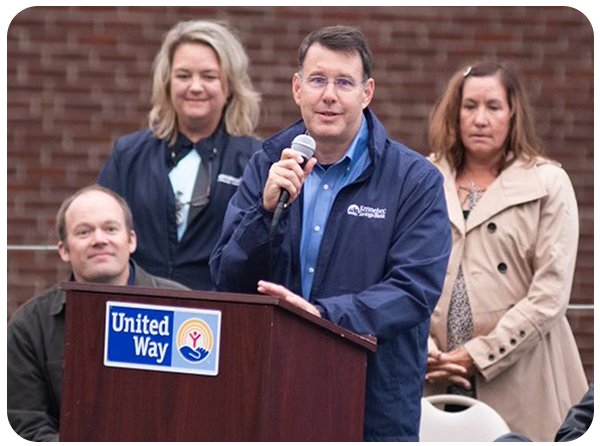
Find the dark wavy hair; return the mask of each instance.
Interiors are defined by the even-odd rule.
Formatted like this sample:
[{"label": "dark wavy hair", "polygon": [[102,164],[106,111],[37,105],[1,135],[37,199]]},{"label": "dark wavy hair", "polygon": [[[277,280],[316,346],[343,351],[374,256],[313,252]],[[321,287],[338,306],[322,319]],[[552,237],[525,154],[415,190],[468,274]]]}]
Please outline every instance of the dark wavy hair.
[{"label": "dark wavy hair", "polygon": [[373,67],[373,57],[365,36],[358,28],[349,26],[338,25],[321,28],[312,32],[304,39],[299,49],[298,56],[298,72],[301,74],[308,49],[315,43],[317,43],[333,51],[349,54],[358,53],[361,58],[363,69],[363,82],[367,81],[371,76]]}]

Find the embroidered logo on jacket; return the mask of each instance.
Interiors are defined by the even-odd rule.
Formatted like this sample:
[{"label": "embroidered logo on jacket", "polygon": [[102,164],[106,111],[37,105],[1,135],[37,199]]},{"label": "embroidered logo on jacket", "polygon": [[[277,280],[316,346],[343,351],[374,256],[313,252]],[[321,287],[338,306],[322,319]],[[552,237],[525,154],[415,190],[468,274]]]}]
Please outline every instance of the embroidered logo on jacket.
[{"label": "embroidered logo on jacket", "polygon": [[237,187],[240,185],[242,178],[240,177],[234,177],[229,175],[223,174],[219,174],[217,180],[219,182]]},{"label": "embroidered logo on jacket", "polygon": [[358,217],[362,217],[372,219],[372,218],[379,219],[385,219],[387,209],[374,208],[372,207],[353,204],[347,208],[347,214],[353,216]]}]

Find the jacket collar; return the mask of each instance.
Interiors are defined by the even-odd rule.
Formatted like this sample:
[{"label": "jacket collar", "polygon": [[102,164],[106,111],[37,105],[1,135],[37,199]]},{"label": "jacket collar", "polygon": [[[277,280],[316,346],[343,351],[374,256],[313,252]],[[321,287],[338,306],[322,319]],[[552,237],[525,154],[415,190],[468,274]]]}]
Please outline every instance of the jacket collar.
[{"label": "jacket collar", "polygon": [[[297,135],[306,133],[307,129],[302,119],[287,128],[279,132],[263,143],[263,148],[273,163],[280,159],[281,153],[284,148],[290,147],[293,140]],[[369,155],[373,164],[376,164],[381,157],[386,146],[387,137],[387,133],[383,125],[372,111],[368,107],[363,111],[369,130],[369,141],[368,145]]]},{"label": "jacket collar", "polygon": [[[131,274],[133,275],[133,284],[129,283],[128,286],[151,286],[152,282],[151,280],[151,276],[147,273],[138,265],[130,258],[129,262]],[[50,313],[53,317],[63,312],[65,304],[65,293],[62,289],[61,291],[50,305]],[[71,272],[70,281],[74,281],[73,275]]]},{"label": "jacket collar", "polygon": [[539,199],[547,195],[547,191],[541,180],[537,166],[547,162],[539,157],[533,166],[521,159],[517,159],[498,176],[485,193],[465,222],[455,185],[455,173],[445,158],[435,164],[437,164],[445,179],[444,185],[451,224],[455,226],[462,235],[467,233],[507,208]]},{"label": "jacket collar", "polygon": [[58,291],[55,297],[50,305],[50,316],[56,316],[63,312],[65,304],[65,296],[66,294],[64,290],[58,288],[58,285],[55,285]]},{"label": "jacket collar", "polygon": [[212,158],[224,150],[228,140],[228,136],[223,122],[221,122],[214,132],[209,136],[200,140],[196,143],[194,143],[182,133],[178,131],[176,140],[173,146],[168,146],[168,140],[165,139],[163,145],[163,155],[165,159],[165,164],[169,171],[192,150],[196,149],[203,159],[207,159]]}]

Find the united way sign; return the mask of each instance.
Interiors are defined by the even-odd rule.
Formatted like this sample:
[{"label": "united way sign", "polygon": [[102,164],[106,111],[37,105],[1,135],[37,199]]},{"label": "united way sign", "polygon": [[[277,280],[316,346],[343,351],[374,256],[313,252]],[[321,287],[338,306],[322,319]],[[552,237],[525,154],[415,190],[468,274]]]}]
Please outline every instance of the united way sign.
[{"label": "united way sign", "polygon": [[206,310],[115,302],[106,302],[106,320],[104,362],[106,366],[215,376],[218,374],[221,318],[221,311]]}]

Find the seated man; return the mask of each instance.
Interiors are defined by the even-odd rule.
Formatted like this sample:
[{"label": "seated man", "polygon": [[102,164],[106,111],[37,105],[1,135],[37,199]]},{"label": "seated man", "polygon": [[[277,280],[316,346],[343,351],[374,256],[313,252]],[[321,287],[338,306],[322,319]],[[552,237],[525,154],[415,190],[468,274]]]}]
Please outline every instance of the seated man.
[{"label": "seated man", "polygon": [[[7,381],[8,419],[13,429],[23,438],[33,441],[58,441],[64,341],[65,292],[55,285],[29,301],[14,314],[8,326],[8,345],[7,356],[8,368]],[[71,280],[82,283],[99,283],[115,285],[141,286],[155,288],[187,289],[184,285],[150,275],[130,260],[130,254],[136,250],[136,235],[133,229],[131,213],[127,203],[112,191],[98,186],[90,186],[77,192],[64,201],[57,215],[58,250],[62,260],[70,264],[72,269]]]}]

